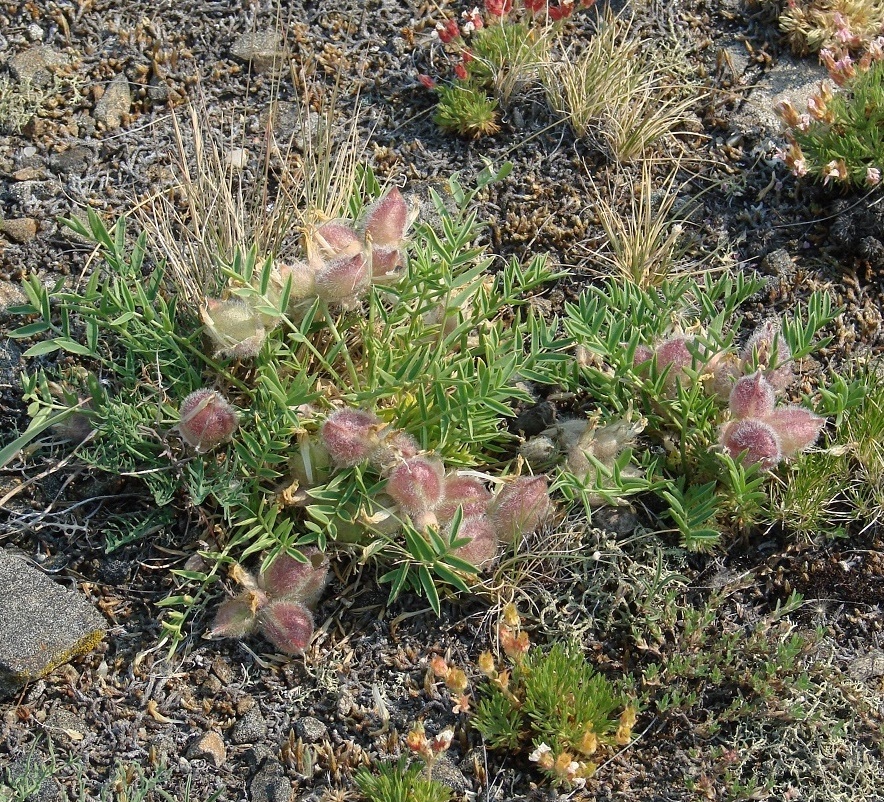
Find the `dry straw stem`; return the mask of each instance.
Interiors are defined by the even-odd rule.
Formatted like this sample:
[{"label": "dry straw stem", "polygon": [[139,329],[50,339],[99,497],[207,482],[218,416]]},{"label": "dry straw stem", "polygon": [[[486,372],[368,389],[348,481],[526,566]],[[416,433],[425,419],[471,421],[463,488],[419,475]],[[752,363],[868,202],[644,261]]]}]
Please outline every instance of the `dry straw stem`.
[{"label": "dry straw stem", "polygon": [[[255,248],[260,260],[267,255],[294,255],[310,225],[344,214],[363,149],[356,116],[341,122],[336,117],[337,86],[326,97],[314,96],[306,78],[293,74],[292,80],[300,90],[301,101],[290,106],[295,122],[286,141],[278,141],[280,109],[276,87],[255,159],[245,146],[245,140],[237,141],[230,126],[215,126],[203,95],[188,111],[185,125],[173,111],[172,119],[176,152],[172,169],[175,182],[168,190],[143,202],[137,209],[141,223],[158,250],[165,255],[171,277],[182,292],[183,299],[192,309],[200,308],[205,297],[218,294],[224,283],[220,267],[231,263],[235,254]],[[320,112],[309,110],[318,105]]]},{"label": "dry straw stem", "polygon": [[609,187],[605,194],[592,182],[595,198],[594,208],[605,235],[606,247],[595,252],[595,257],[611,268],[616,275],[644,289],[659,286],[664,280],[686,272],[687,264],[685,257],[688,249],[683,233],[685,217],[673,214],[681,186],[675,183],[679,168],[677,162],[659,187],[655,187],[652,161],[642,161],[640,179],[635,183],[627,179],[624,183],[630,194],[628,203],[618,203],[616,199],[624,191]]},{"label": "dry straw stem", "polygon": [[577,136],[587,138],[618,162],[630,162],[645,155],[650,147],[683,123],[700,96],[695,85],[677,81],[675,76],[684,72],[685,58],[676,42],[666,49],[635,32],[632,18],[615,16],[609,11],[599,20],[597,33],[581,51],[570,50],[561,62],[549,66],[541,72],[549,106],[568,121]]}]

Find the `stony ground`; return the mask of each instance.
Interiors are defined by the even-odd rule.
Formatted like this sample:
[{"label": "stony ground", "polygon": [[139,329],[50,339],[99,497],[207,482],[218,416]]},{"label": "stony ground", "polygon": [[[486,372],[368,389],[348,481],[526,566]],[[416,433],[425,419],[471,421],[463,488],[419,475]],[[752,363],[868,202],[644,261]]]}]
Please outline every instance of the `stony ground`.
[{"label": "stony ground", "polygon": [[[59,226],[58,215],[81,215],[88,205],[110,221],[170,181],[173,128],[170,112],[192,98],[247,147],[261,140],[262,118],[276,85],[282,100],[294,99],[291,81],[278,82],[261,65],[282,52],[316,86],[337,87],[341,120],[357,113],[376,172],[408,188],[454,173],[474,175],[486,159],[514,162],[512,175],[481,198],[491,246],[503,256],[548,252],[571,274],[547,295],[553,308],[574,295],[598,271],[592,255],[602,240],[592,194],[615,174],[606,159],[555,122],[540,96],[529,96],[504,118],[501,133],[474,143],[442,135],[432,121],[433,96],[419,83],[418,74],[438,75],[443,60],[432,31],[437,18],[465,10],[449,3],[293,2],[280,16],[266,3],[0,0],[0,47],[7,81],[0,90],[0,327],[17,325],[4,310],[22,298],[16,283],[31,273],[48,282],[89,271],[91,250]],[[492,623],[487,598],[446,603],[440,620],[409,599],[389,610],[372,582],[341,564],[319,613],[320,633],[304,658],[288,661],[264,652],[265,644],[202,641],[206,621],[197,619],[187,656],[170,661],[156,645],[157,603],[174,587],[167,569],[181,566],[194,537],[177,526],[108,555],[94,523],[108,506],[139,503],[135,488],[111,479],[55,470],[38,460],[3,476],[4,511],[0,544],[19,549],[59,581],[84,593],[108,619],[112,630],[98,649],[0,705],[0,781],[22,776],[36,766],[54,774],[31,799],[126,798],[120,789],[141,781],[118,764],[156,772],[174,798],[239,800],[346,800],[352,768],[399,753],[399,736],[421,717],[430,732],[465,721],[428,679],[427,656],[436,652],[468,666],[488,644]],[[734,718],[717,734],[700,704],[668,716],[640,716],[637,742],[604,765],[580,798],[629,800],[758,799],[883,799],[880,745],[881,608],[884,586],[877,527],[860,528],[846,541],[795,542],[785,533],[680,564],[689,586],[681,598],[698,607],[715,592],[724,621],[716,635],[749,632],[795,589],[808,600],[790,621],[797,632],[820,632],[805,667],[824,715],[804,722],[770,704],[767,717]],[[760,271],[772,280],[749,317],[787,308],[810,288],[827,288],[845,309],[819,366],[845,364],[861,353],[880,354],[884,262],[879,253],[857,251],[859,241],[882,234],[881,197],[839,196],[832,190],[797,184],[773,158],[778,127],[770,111],[774,97],[804,91],[820,75],[812,60],[796,61],[782,48],[769,11],[733,0],[690,0],[640,11],[649,30],[680,31],[686,59],[707,88],[681,141],[686,195],[698,194],[696,252],[728,251],[745,271]],[[581,547],[608,555],[621,573],[575,575],[544,565],[560,586],[526,585],[520,592],[539,638],[576,629],[606,672],[637,671],[662,652],[622,624],[622,607],[650,622],[674,600],[658,589],[624,603],[619,582],[655,552],[636,515],[619,513],[574,526]],[[525,762],[486,752],[476,734],[461,725],[449,758],[435,770],[463,799],[550,799]],[[17,380],[23,344],[0,344],[0,420],[7,433],[27,426]],[[14,98],[27,80],[42,92],[39,114],[30,118]],[[752,775],[778,777],[776,791],[739,790]],[[663,644],[676,645],[683,627],[664,623]],[[575,19],[573,36],[587,35],[591,23]],[[710,693],[701,701],[718,710],[723,702]],[[701,651],[682,644],[690,661]]]}]

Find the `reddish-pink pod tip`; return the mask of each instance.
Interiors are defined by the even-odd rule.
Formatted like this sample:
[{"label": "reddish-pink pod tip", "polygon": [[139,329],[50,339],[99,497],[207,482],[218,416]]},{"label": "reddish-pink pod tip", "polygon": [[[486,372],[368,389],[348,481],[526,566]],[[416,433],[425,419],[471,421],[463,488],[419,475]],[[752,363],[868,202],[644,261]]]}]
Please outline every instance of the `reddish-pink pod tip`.
[{"label": "reddish-pink pod tip", "polygon": [[724,428],[721,437],[721,445],[734,460],[743,454],[744,464],[748,465],[758,463],[765,469],[772,469],[782,458],[783,454],[779,437],[773,427],[764,421],[752,418],[730,421]]},{"label": "reddish-pink pod tip", "polygon": [[729,405],[731,413],[735,418],[763,418],[773,412],[776,400],[774,387],[765,379],[764,373],[760,370],[750,376],[744,376],[737,380],[732,389],[729,398]]},{"label": "reddish-pink pod tip", "polygon": [[476,515],[464,518],[458,531],[457,537],[470,540],[466,544],[456,549],[455,554],[479,568],[486,566],[494,561],[497,555],[498,543],[498,537],[494,525],[485,515]]},{"label": "reddish-pink pod tip", "polygon": [[774,411],[764,419],[776,432],[780,440],[783,456],[790,457],[807,449],[816,441],[825,423],[825,418],[818,416],[806,409],[798,406],[789,406]]},{"label": "reddish-pink pod tip", "polygon": [[179,412],[180,418],[178,430],[183,440],[200,452],[207,452],[231,438],[238,425],[237,413],[221,394],[206,387],[195,391],[187,396],[182,403]]},{"label": "reddish-pink pod tip", "polygon": [[508,543],[519,537],[536,531],[550,511],[551,506],[546,476],[520,477],[506,485],[494,498],[489,507],[489,517],[501,540]]},{"label": "reddish-pink pod tip", "polygon": [[314,620],[309,610],[297,601],[278,600],[271,603],[259,611],[257,620],[258,626],[263,636],[282,652],[292,655],[300,653],[309,645],[314,629]]},{"label": "reddish-pink pod tip", "polygon": [[419,456],[414,456],[398,464],[389,475],[386,491],[402,509],[412,515],[433,511],[442,498],[444,470],[440,460]]},{"label": "reddish-pink pod tip", "polygon": [[334,463],[341,467],[351,467],[369,458],[378,446],[378,433],[382,425],[380,419],[371,413],[362,410],[346,408],[332,412],[328,417],[322,427],[321,436],[324,445]]},{"label": "reddish-pink pod tip", "polygon": [[492,495],[478,478],[451,474],[445,477],[443,492],[443,497],[435,511],[440,522],[447,523],[453,518],[458,508],[462,508],[464,518],[483,514],[487,511]]},{"label": "reddish-pink pod tip", "polygon": [[352,300],[362,293],[369,285],[371,278],[368,266],[362,252],[352,256],[345,256],[337,258],[327,263],[316,272],[315,283],[316,294],[322,299],[329,302],[343,302]]},{"label": "reddish-pink pod tip", "polygon": [[382,248],[398,248],[404,236],[408,221],[408,207],[398,188],[394,187],[384,196],[369,206],[365,213],[362,226],[363,235],[367,243]]}]

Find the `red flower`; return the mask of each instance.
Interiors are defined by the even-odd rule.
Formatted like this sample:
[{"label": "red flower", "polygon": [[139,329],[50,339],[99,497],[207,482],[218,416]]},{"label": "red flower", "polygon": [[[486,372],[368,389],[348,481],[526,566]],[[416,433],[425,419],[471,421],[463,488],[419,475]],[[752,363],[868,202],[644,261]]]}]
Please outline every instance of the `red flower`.
[{"label": "red flower", "polygon": [[547,4],[547,0],[523,0],[524,7],[531,13],[534,14],[545,8]]},{"label": "red flower", "polygon": [[431,76],[424,74],[419,74],[418,77],[419,82],[427,89],[432,90],[436,88],[436,81]]},{"label": "red flower", "polygon": [[467,70],[465,66],[461,61],[454,68],[454,72],[457,78],[461,80],[467,80],[468,76]]},{"label": "red flower", "polygon": [[512,0],[486,0],[485,6],[489,14],[496,17],[502,17],[509,13],[512,9]]},{"label": "red flower", "polygon": [[448,19],[444,22],[438,22],[434,28],[440,40],[444,44],[449,43],[460,36],[460,30],[456,19]]},{"label": "red flower", "polygon": [[554,21],[558,21],[565,18],[569,17],[572,13],[574,9],[573,2],[571,3],[563,3],[559,5],[549,7],[548,10],[549,18]]}]

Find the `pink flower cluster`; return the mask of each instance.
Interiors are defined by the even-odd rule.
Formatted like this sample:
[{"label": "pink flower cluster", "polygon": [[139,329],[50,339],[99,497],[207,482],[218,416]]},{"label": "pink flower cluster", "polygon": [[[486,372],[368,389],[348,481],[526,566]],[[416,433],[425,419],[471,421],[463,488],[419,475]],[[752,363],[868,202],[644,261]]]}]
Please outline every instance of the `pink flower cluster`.
[{"label": "pink flower cluster", "polygon": [[745,465],[759,463],[764,469],[771,469],[783,459],[791,457],[810,447],[815,441],[825,423],[824,419],[799,406],[776,407],[776,390],[766,378],[763,371],[759,368],[754,374],[740,378],[734,386],[729,399],[729,408],[733,419],[723,427],[720,437],[721,447],[732,457],[737,459],[742,453]]},{"label": "pink flower cluster", "polygon": [[445,471],[442,461],[434,457],[420,454],[417,443],[406,433],[388,426],[372,413],[348,408],[335,411],[329,415],[321,430],[322,441],[333,462],[341,468],[367,462],[387,478],[386,492],[401,513],[409,515],[416,529],[422,530],[431,527],[445,531],[449,530],[459,509],[463,512],[458,537],[469,541],[455,552],[464,559],[480,567],[494,563],[499,542],[509,542],[535,530],[548,514],[551,506],[545,477],[521,477],[510,482],[494,496],[478,478]]},{"label": "pink flower cluster", "polygon": [[235,564],[231,574],[244,589],[239,595],[222,603],[216,614],[211,631],[212,637],[227,638],[241,638],[259,632],[278,649],[288,654],[299,654],[309,643],[314,630],[314,621],[310,609],[318,600],[328,580],[328,561],[325,555],[312,548],[303,552],[308,561],[302,563],[285,553],[278,554],[266,571],[256,577]]},{"label": "pink flower cluster", "polygon": [[[641,345],[635,351],[635,365],[640,368],[654,363],[658,372],[667,371],[665,387],[668,392],[674,391],[677,382],[690,382],[686,369],[696,371],[708,392],[728,401],[732,419],[721,429],[719,446],[734,458],[745,452],[744,460],[748,464],[759,463],[766,469],[772,468],[783,459],[794,456],[813,444],[825,423],[824,419],[799,406],[776,407],[776,396],[787,389],[794,379],[791,351],[780,331],[780,322],[772,318],[759,326],[738,355],[727,352],[710,352],[695,338],[679,335],[661,342],[653,349]],[[752,375],[744,375],[754,367]]]},{"label": "pink flower cluster", "polygon": [[[275,262],[270,279],[267,298],[278,305],[288,285],[290,310],[307,299],[316,297],[345,308],[352,308],[372,283],[382,283],[397,280],[402,263],[406,229],[411,221],[407,203],[397,188],[393,189],[369,206],[358,225],[343,219],[330,220],[312,229],[306,241],[306,260],[296,260],[290,263]],[[248,300],[233,297],[221,299],[207,298],[201,313],[205,328],[219,355],[248,358],[256,356],[277,319],[261,314]]]}]

